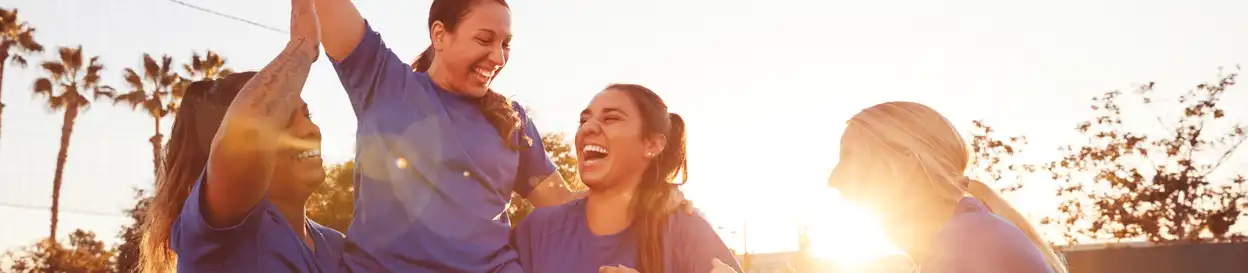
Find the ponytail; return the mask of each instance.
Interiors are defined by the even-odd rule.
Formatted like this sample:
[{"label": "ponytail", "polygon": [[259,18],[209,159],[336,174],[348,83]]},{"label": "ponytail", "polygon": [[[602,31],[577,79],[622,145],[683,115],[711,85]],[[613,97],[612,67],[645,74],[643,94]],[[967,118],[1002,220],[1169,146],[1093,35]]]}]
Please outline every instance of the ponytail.
[{"label": "ponytail", "polygon": [[[477,99],[479,110],[496,129],[508,147],[513,150],[520,150],[531,146],[533,140],[519,130],[524,127],[524,120],[519,116],[519,112],[514,108],[511,100],[501,94],[496,92],[491,89],[483,96]],[[426,74],[432,65],[435,55],[434,47],[430,45],[411,64],[413,71]]]},{"label": "ponytail", "polygon": [[[685,131],[685,123],[680,115],[673,113],[667,115],[669,127],[665,135],[667,141],[661,153],[657,155],[647,171],[649,177],[639,185],[637,193],[634,198],[633,209],[635,234],[638,241],[638,270],[642,272],[664,273],[665,258],[663,244],[669,217],[674,212],[671,206],[671,200],[677,197],[678,186],[687,182],[687,155]],[[683,178],[678,182],[674,181],[678,173]]]},{"label": "ponytail", "polygon": [[431,45],[425,49],[411,65],[413,71],[422,73],[427,72],[431,65],[433,60],[435,51],[433,45]]},{"label": "ponytail", "polygon": [[965,183],[967,191],[970,195],[980,200],[995,214],[1002,217],[1016,226],[1023,231],[1033,244],[1042,254],[1045,260],[1056,273],[1067,273],[1068,271],[1063,260],[1051,245],[1044,240],[1032,224],[1016,209],[1011,205],[993,189],[982,182],[964,177],[962,183]]}]

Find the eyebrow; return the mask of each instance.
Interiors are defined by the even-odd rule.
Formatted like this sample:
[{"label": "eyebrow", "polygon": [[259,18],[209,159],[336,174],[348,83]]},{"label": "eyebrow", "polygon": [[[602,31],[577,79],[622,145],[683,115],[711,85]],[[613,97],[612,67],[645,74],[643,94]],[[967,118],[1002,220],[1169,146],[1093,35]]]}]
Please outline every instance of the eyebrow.
[{"label": "eyebrow", "polygon": [[[628,114],[618,108],[604,108],[602,112],[605,114],[614,112],[619,114],[621,115],[628,116]],[[587,109],[582,110],[580,114],[582,115],[586,115],[591,114],[591,110],[587,108]]]},{"label": "eyebrow", "polygon": [[[477,30],[480,31],[487,32],[490,34],[494,36],[499,36],[497,32],[491,29],[483,28],[481,28]],[[505,39],[509,39],[508,40],[513,38],[513,35],[509,33],[509,34],[506,35]]]}]

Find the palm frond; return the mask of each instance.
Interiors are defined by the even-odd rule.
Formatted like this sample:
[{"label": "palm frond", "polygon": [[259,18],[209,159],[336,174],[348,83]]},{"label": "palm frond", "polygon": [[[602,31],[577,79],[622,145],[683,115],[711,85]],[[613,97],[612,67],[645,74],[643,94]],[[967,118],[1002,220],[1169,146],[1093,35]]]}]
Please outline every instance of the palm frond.
[{"label": "palm frond", "polygon": [[28,62],[23,56],[19,55],[15,55],[11,56],[11,62],[15,65],[21,68],[25,68],[28,66]]},{"label": "palm frond", "polygon": [[131,107],[131,110],[135,110],[147,99],[147,95],[144,91],[135,91],[127,92],[127,93],[115,96],[113,100],[114,105],[123,104],[123,103]]},{"label": "palm frond", "polygon": [[33,53],[42,52],[44,48],[42,45],[35,41],[34,36],[35,28],[29,28],[24,22],[21,26],[27,27],[25,30],[20,32],[17,36],[17,40],[21,50],[27,53]]},{"label": "palm frond", "polygon": [[52,81],[48,78],[38,78],[35,82],[33,86],[34,95],[45,96],[48,98],[56,97],[53,93],[52,87],[53,87]]},{"label": "palm frond", "polygon": [[144,78],[149,81],[156,82],[159,78],[160,67],[156,62],[150,55],[145,53],[143,56],[143,64]]},{"label": "palm frond", "polygon": [[104,99],[111,99],[116,95],[116,91],[113,87],[105,85],[106,86],[98,86],[93,89],[93,99],[97,100]]},{"label": "palm frond", "polygon": [[56,62],[52,61],[47,61],[41,64],[42,68],[52,76],[51,78],[57,80],[63,78],[66,73],[66,67],[61,63]]},{"label": "palm frond", "polygon": [[140,77],[133,69],[129,68],[125,68],[123,71],[123,76],[124,80],[130,88],[134,89],[141,92],[144,91],[144,87],[142,81]]}]

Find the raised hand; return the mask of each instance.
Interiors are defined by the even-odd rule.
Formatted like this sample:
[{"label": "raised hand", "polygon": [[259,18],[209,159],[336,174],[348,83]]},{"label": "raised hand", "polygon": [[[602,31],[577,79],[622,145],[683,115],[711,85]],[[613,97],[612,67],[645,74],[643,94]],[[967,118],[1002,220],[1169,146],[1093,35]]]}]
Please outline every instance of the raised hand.
[{"label": "raised hand", "polygon": [[291,12],[290,39],[291,46],[305,48],[315,56],[319,57],[320,35],[319,25],[314,0],[291,0]]}]

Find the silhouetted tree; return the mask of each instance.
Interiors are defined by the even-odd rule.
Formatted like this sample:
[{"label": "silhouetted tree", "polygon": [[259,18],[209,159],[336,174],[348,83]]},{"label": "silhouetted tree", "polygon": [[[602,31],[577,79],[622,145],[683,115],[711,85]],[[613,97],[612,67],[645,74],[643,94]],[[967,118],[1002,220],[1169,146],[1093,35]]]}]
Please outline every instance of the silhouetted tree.
[{"label": "silhouetted tree", "polygon": [[[1237,72],[1222,75],[1212,82],[1199,85],[1178,97],[1177,116],[1148,118],[1149,123],[1155,122],[1168,131],[1163,134],[1152,134],[1124,127],[1124,120],[1137,115],[1124,115],[1121,106],[1127,97],[1121,91],[1111,91],[1093,99],[1095,117],[1078,125],[1075,129],[1088,138],[1088,145],[1062,147],[1063,158],[1045,165],[1044,170],[1066,185],[1057,191],[1063,202],[1058,207],[1062,214],[1051,220],[1068,229],[1067,240],[1073,243],[1085,239],[1100,240],[1105,239],[1144,238],[1153,242],[1197,242],[1242,239],[1244,235],[1230,233],[1229,229],[1244,213],[1248,191],[1244,186],[1245,178],[1232,167],[1229,173],[1216,173],[1247,138],[1244,126],[1226,121],[1222,97],[1235,83]],[[1139,87],[1135,94],[1145,106],[1154,105],[1154,82]]]},{"label": "silhouetted tree", "polygon": [[112,259],[115,253],[106,248],[103,242],[96,239],[94,233],[78,229],[70,234],[68,247],[50,239],[46,239],[31,247],[26,247],[20,254],[11,252],[6,255],[10,260],[9,271],[16,273],[72,272],[91,273],[112,272]]},{"label": "silhouetted tree", "polygon": [[339,231],[345,234],[352,220],[353,215],[354,189],[353,181],[355,172],[353,160],[344,163],[328,167],[325,181],[312,195],[306,205],[307,214],[309,218],[325,226]]},{"label": "silhouetted tree", "polygon": [[1017,136],[999,137],[993,128],[981,120],[973,121],[973,129],[970,135],[972,162],[969,168],[970,176],[986,183],[1000,187],[1001,192],[1011,192],[1020,189],[1024,186],[1023,179],[1024,174],[1036,172],[1036,166],[1014,161],[1016,156],[1022,152],[1021,148],[1027,145],[1027,139],[1023,136]]},{"label": "silhouetted tree", "polygon": [[[104,68],[103,64],[99,63],[99,56],[91,57],[88,62],[84,63],[82,46],[75,48],[61,47],[58,52],[59,60],[46,61],[41,64],[48,76],[35,80],[33,91],[36,95],[45,99],[44,103],[51,111],[64,111],[64,116],[60,140],[60,145],[54,175],[51,214],[50,238],[55,240],[58,221],[60,191],[63,180],[64,169],[68,156],[68,149],[76,118],[88,107],[93,99],[110,98],[114,95],[111,88],[100,83],[100,73]],[[93,98],[88,100],[88,94]]]},{"label": "silhouetted tree", "polygon": [[[36,42],[33,37],[35,29],[28,24],[20,19],[16,8],[10,9],[0,8],[0,98],[3,94],[2,90],[5,68],[10,61],[19,67],[25,68],[28,62],[25,57],[28,55],[38,53],[43,51],[43,46]],[[5,104],[0,100],[0,115],[2,115]]]},{"label": "silhouetted tree", "polygon": [[125,273],[130,273],[137,272],[140,252],[141,240],[144,228],[142,224],[145,218],[145,214],[152,198],[142,190],[136,190],[136,201],[134,207],[124,212],[134,221],[130,224],[125,226],[118,236],[123,241],[115,250],[116,256],[116,260],[114,264],[114,272]]}]

